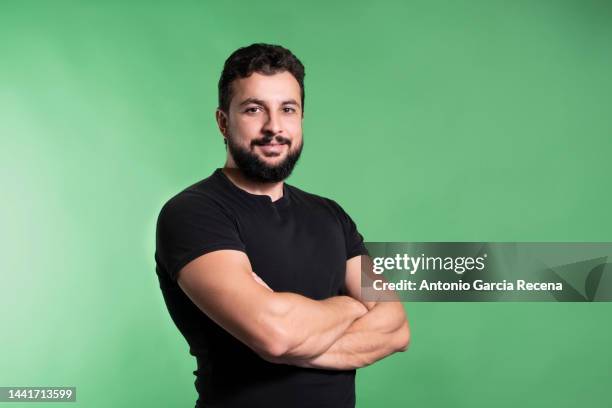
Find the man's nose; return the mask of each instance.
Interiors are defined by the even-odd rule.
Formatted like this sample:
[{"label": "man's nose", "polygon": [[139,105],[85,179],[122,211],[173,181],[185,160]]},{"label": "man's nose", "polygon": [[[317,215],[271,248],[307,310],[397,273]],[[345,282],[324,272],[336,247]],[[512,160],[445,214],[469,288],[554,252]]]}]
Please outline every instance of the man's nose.
[{"label": "man's nose", "polygon": [[267,120],[264,124],[263,131],[266,134],[275,135],[279,134],[283,134],[282,124],[281,119],[279,113],[272,112],[267,115]]}]

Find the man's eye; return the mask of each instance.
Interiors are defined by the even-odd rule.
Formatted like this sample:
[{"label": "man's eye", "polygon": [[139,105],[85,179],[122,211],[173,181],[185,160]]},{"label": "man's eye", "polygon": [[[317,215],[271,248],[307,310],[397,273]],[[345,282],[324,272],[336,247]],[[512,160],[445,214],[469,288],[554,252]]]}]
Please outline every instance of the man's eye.
[{"label": "man's eye", "polygon": [[258,107],[250,107],[245,110],[245,113],[256,113],[261,109]]},{"label": "man's eye", "polygon": [[283,111],[286,113],[293,113],[297,111],[293,108],[289,107],[285,107],[284,109],[283,107]]}]

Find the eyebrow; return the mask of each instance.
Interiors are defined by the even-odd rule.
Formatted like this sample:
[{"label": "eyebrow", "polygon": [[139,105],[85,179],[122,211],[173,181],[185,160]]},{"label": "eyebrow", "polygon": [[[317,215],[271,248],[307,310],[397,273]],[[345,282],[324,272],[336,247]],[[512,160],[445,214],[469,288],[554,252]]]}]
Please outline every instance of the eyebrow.
[{"label": "eyebrow", "polygon": [[[246,99],[239,104],[239,106],[243,106],[251,103],[260,105],[265,106],[266,102],[260,99],[251,97]],[[282,102],[281,105],[294,105],[300,107],[300,104],[294,99],[289,99]]]}]

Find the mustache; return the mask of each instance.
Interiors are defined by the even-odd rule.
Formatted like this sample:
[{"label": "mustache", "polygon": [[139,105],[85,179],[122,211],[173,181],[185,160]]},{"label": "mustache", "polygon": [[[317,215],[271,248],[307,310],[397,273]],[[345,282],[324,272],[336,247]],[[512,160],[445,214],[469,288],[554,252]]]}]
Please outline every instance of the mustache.
[{"label": "mustache", "polygon": [[278,144],[285,144],[289,145],[290,148],[291,144],[291,140],[283,136],[279,135],[267,135],[263,137],[252,141],[251,142],[251,146],[260,146],[270,144],[273,140]]}]

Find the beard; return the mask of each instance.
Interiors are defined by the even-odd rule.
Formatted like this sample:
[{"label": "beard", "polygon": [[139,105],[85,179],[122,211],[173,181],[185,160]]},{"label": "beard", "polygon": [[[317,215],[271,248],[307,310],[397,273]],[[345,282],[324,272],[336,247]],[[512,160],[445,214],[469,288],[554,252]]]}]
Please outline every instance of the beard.
[{"label": "beard", "polygon": [[227,147],[236,164],[246,178],[256,182],[270,183],[282,181],[289,177],[298,161],[303,147],[303,141],[297,149],[291,152],[291,141],[285,137],[276,135],[278,136],[267,136],[251,141],[251,148],[257,145],[264,145],[270,143],[273,139],[276,143],[288,145],[288,153],[284,160],[275,165],[269,165],[262,161],[252,150],[246,149],[235,142],[232,136],[227,137]]}]

